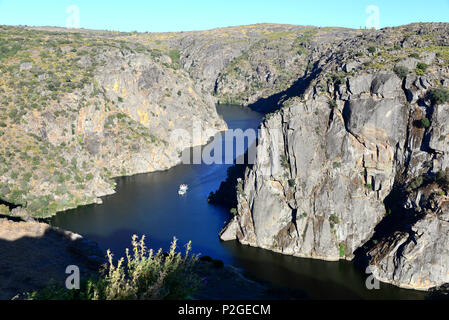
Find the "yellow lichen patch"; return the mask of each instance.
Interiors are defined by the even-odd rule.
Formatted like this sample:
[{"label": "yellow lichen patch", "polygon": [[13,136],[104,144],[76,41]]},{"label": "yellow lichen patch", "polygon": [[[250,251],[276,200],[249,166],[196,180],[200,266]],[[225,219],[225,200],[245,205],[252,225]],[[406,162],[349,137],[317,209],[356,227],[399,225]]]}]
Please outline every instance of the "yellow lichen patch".
[{"label": "yellow lichen patch", "polygon": [[104,105],[103,107],[103,111],[96,115],[94,120],[95,120],[96,123],[95,132],[101,132],[103,128],[104,120],[106,116],[106,113],[104,111]]},{"label": "yellow lichen patch", "polygon": [[197,98],[192,88],[190,86],[188,89],[189,94],[190,92],[191,97],[197,100]]},{"label": "yellow lichen patch", "polygon": [[114,92],[118,93],[119,88],[119,84],[118,79],[116,79],[113,89]]},{"label": "yellow lichen patch", "polygon": [[173,121],[169,121],[169,127],[174,127],[174,125]]},{"label": "yellow lichen patch", "polygon": [[425,277],[419,277],[416,282],[416,285],[413,285],[412,283],[411,287],[415,289],[427,289],[435,286],[435,284],[431,281],[428,279],[423,278]]},{"label": "yellow lichen patch", "polygon": [[81,108],[79,112],[79,114],[77,126],[77,133],[79,133],[83,131],[83,124],[85,120],[85,108]]},{"label": "yellow lichen patch", "polygon": [[139,120],[141,124],[145,126],[148,125],[149,121],[149,117],[148,112],[138,109],[137,112],[139,116]]}]

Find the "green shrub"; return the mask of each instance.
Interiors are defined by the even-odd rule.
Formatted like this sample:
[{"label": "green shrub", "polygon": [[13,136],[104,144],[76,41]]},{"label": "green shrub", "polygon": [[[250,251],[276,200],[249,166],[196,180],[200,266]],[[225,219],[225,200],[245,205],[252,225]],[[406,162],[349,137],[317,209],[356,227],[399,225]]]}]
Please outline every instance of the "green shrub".
[{"label": "green shrub", "polygon": [[427,64],[420,62],[418,63],[416,68],[423,71],[424,73],[427,70],[428,66]]},{"label": "green shrub", "polygon": [[340,243],[339,246],[339,252],[340,258],[344,258],[346,254],[346,248],[344,243]]},{"label": "green shrub", "polygon": [[[53,285],[40,291],[28,294],[28,299],[35,300],[148,300],[178,300],[191,298],[200,287],[201,280],[193,270],[198,260],[198,256],[189,256],[191,248],[190,241],[186,246],[186,251],[184,256],[176,252],[177,246],[176,237],[173,241],[169,252],[165,255],[161,249],[157,252],[147,249],[144,236],[139,240],[137,236],[132,237],[132,250],[126,249],[126,259],[122,258],[115,264],[113,260],[113,255],[108,249],[107,253],[108,261],[107,265],[98,278],[87,281],[81,286],[81,290],[72,290],[62,289],[62,286]],[[218,267],[222,266],[223,262],[214,259],[214,266]]]},{"label": "green shrub", "polygon": [[23,180],[26,182],[30,182],[32,175],[32,173],[30,172],[28,172],[23,175]]},{"label": "green shrub", "polygon": [[236,208],[232,208],[231,210],[230,208],[230,213],[233,215],[237,215],[238,212]]},{"label": "green shrub", "polygon": [[296,180],[294,179],[289,179],[288,182],[289,186],[293,188],[293,186],[294,188],[296,184]]},{"label": "green shrub", "polygon": [[420,57],[418,53],[412,53],[408,56],[411,58],[420,59]]},{"label": "green shrub", "polygon": [[404,79],[407,75],[409,72],[408,68],[407,68],[403,66],[395,66],[393,70],[399,78]]},{"label": "green shrub", "polygon": [[6,205],[0,204],[0,215],[8,215],[10,214],[10,210],[9,209]]},{"label": "green shrub", "polygon": [[336,75],[333,77],[333,81],[335,86],[339,86],[345,83],[346,82],[346,78],[344,76],[340,75]]},{"label": "green shrub", "polygon": [[417,68],[414,70],[416,75],[420,76],[424,76],[425,74],[425,72],[420,69]]},{"label": "green shrub", "polygon": [[368,52],[371,53],[375,53],[376,52],[376,48],[374,46],[370,46],[368,49]]},{"label": "green shrub", "polygon": [[172,65],[177,66],[180,64],[180,57],[181,55],[179,50],[173,49],[174,50],[170,50],[168,55],[172,61]]},{"label": "green shrub", "polygon": [[285,169],[287,170],[290,169],[290,164],[288,158],[288,156],[286,155],[282,155],[281,158],[281,166]]},{"label": "green shrub", "polygon": [[449,189],[449,170],[445,170],[447,171],[441,171],[437,173],[435,177],[435,181],[441,188],[445,189]]},{"label": "green shrub", "polygon": [[237,184],[236,188],[237,192],[238,195],[244,197],[246,196],[245,191],[244,193],[243,182],[241,179]]},{"label": "green shrub", "polygon": [[432,102],[433,103],[437,105],[444,104],[448,102],[449,102],[449,90],[445,88],[441,87],[439,88],[438,88],[431,90],[429,95]]},{"label": "green shrub", "polygon": [[329,221],[334,225],[339,223],[340,221],[340,219],[334,214],[330,216]]},{"label": "green shrub", "polygon": [[420,122],[423,128],[427,128],[426,129],[430,127],[431,123],[429,119],[427,118],[422,118]]},{"label": "green shrub", "polygon": [[410,183],[409,188],[413,190],[415,190],[422,186],[424,184],[424,180],[423,176],[419,176]]}]

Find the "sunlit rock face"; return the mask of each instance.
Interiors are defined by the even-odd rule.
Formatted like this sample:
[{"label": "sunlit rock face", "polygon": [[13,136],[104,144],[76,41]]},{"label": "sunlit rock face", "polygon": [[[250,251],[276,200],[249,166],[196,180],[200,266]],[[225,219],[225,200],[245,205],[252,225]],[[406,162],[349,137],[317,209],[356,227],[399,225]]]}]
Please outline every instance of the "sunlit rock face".
[{"label": "sunlit rock face", "polygon": [[[239,183],[237,189],[238,213],[221,233],[222,240],[238,239],[241,243],[295,256],[330,260],[351,259],[360,254],[378,279],[403,287],[426,290],[449,282],[447,198],[448,140],[448,120],[449,109],[447,103],[435,103],[431,93],[442,84],[447,86],[448,69],[434,52],[423,53],[418,61],[428,64],[425,74],[408,70],[403,76],[397,67],[402,59],[374,52],[367,55],[382,62],[385,71],[370,67],[372,62],[363,53],[371,36],[341,42],[346,47],[324,52],[309,75],[314,76],[309,86],[296,97],[287,97],[281,110],[267,117],[263,124],[258,142],[256,163]],[[383,30],[376,33],[376,47],[391,46],[397,57],[409,58],[398,42],[397,33]],[[441,44],[448,41],[441,38]]]}]

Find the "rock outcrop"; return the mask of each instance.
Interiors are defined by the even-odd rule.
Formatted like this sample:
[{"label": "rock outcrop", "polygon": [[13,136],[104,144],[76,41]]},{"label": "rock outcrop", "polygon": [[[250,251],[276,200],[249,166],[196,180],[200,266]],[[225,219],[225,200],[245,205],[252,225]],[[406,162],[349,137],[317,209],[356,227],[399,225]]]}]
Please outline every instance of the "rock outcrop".
[{"label": "rock outcrop", "polygon": [[[445,171],[448,167],[448,89],[440,86],[446,84],[449,75],[446,62],[438,52],[443,48],[420,49],[413,55],[406,50],[410,33],[417,34],[415,48],[434,45],[446,46],[447,42],[442,30],[448,30],[447,24],[416,25],[395,29],[385,29],[374,33],[345,40],[336,49],[323,51],[309,75],[310,85],[287,100],[279,111],[267,116],[261,127],[255,164],[237,185],[238,213],[220,235],[223,240],[237,239],[242,243],[296,256],[329,260],[350,259],[361,253],[377,278],[403,287],[426,290],[449,282],[448,229],[445,204],[448,200]],[[426,60],[425,74],[422,70],[400,72],[401,59],[408,59],[409,55]],[[433,199],[431,204],[426,204],[420,188],[427,188],[438,180],[427,196]],[[393,206],[386,205],[393,193],[400,193]],[[389,227],[385,221],[389,215],[395,216],[395,224]],[[426,44],[424,34],[432,34],[435,42]]]}]

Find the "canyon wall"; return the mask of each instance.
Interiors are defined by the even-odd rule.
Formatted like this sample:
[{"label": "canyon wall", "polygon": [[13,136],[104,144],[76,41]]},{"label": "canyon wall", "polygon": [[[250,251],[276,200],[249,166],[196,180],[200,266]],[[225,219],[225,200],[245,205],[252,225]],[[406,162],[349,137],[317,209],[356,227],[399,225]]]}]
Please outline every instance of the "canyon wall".
[{"label": "canyon wall", "polygon": [[267,116],[261,127],[255,164],[237,184],[238,212],[220,235],[223,240],[238,239],[241,243],[295,256],[329,260],[354,259],[368,265],[378,279],[403,287],[426,290],[449,282],[448,227],[447,215],[448,193],[448,121],[449,108],[447,59],[441,51],[447,52],[446,24],[416,25],[405,28],[386,29],[347,40],[331,51],[324,51],[311,73],[313,77],[308,87],[286,100],[280,110]]}]

